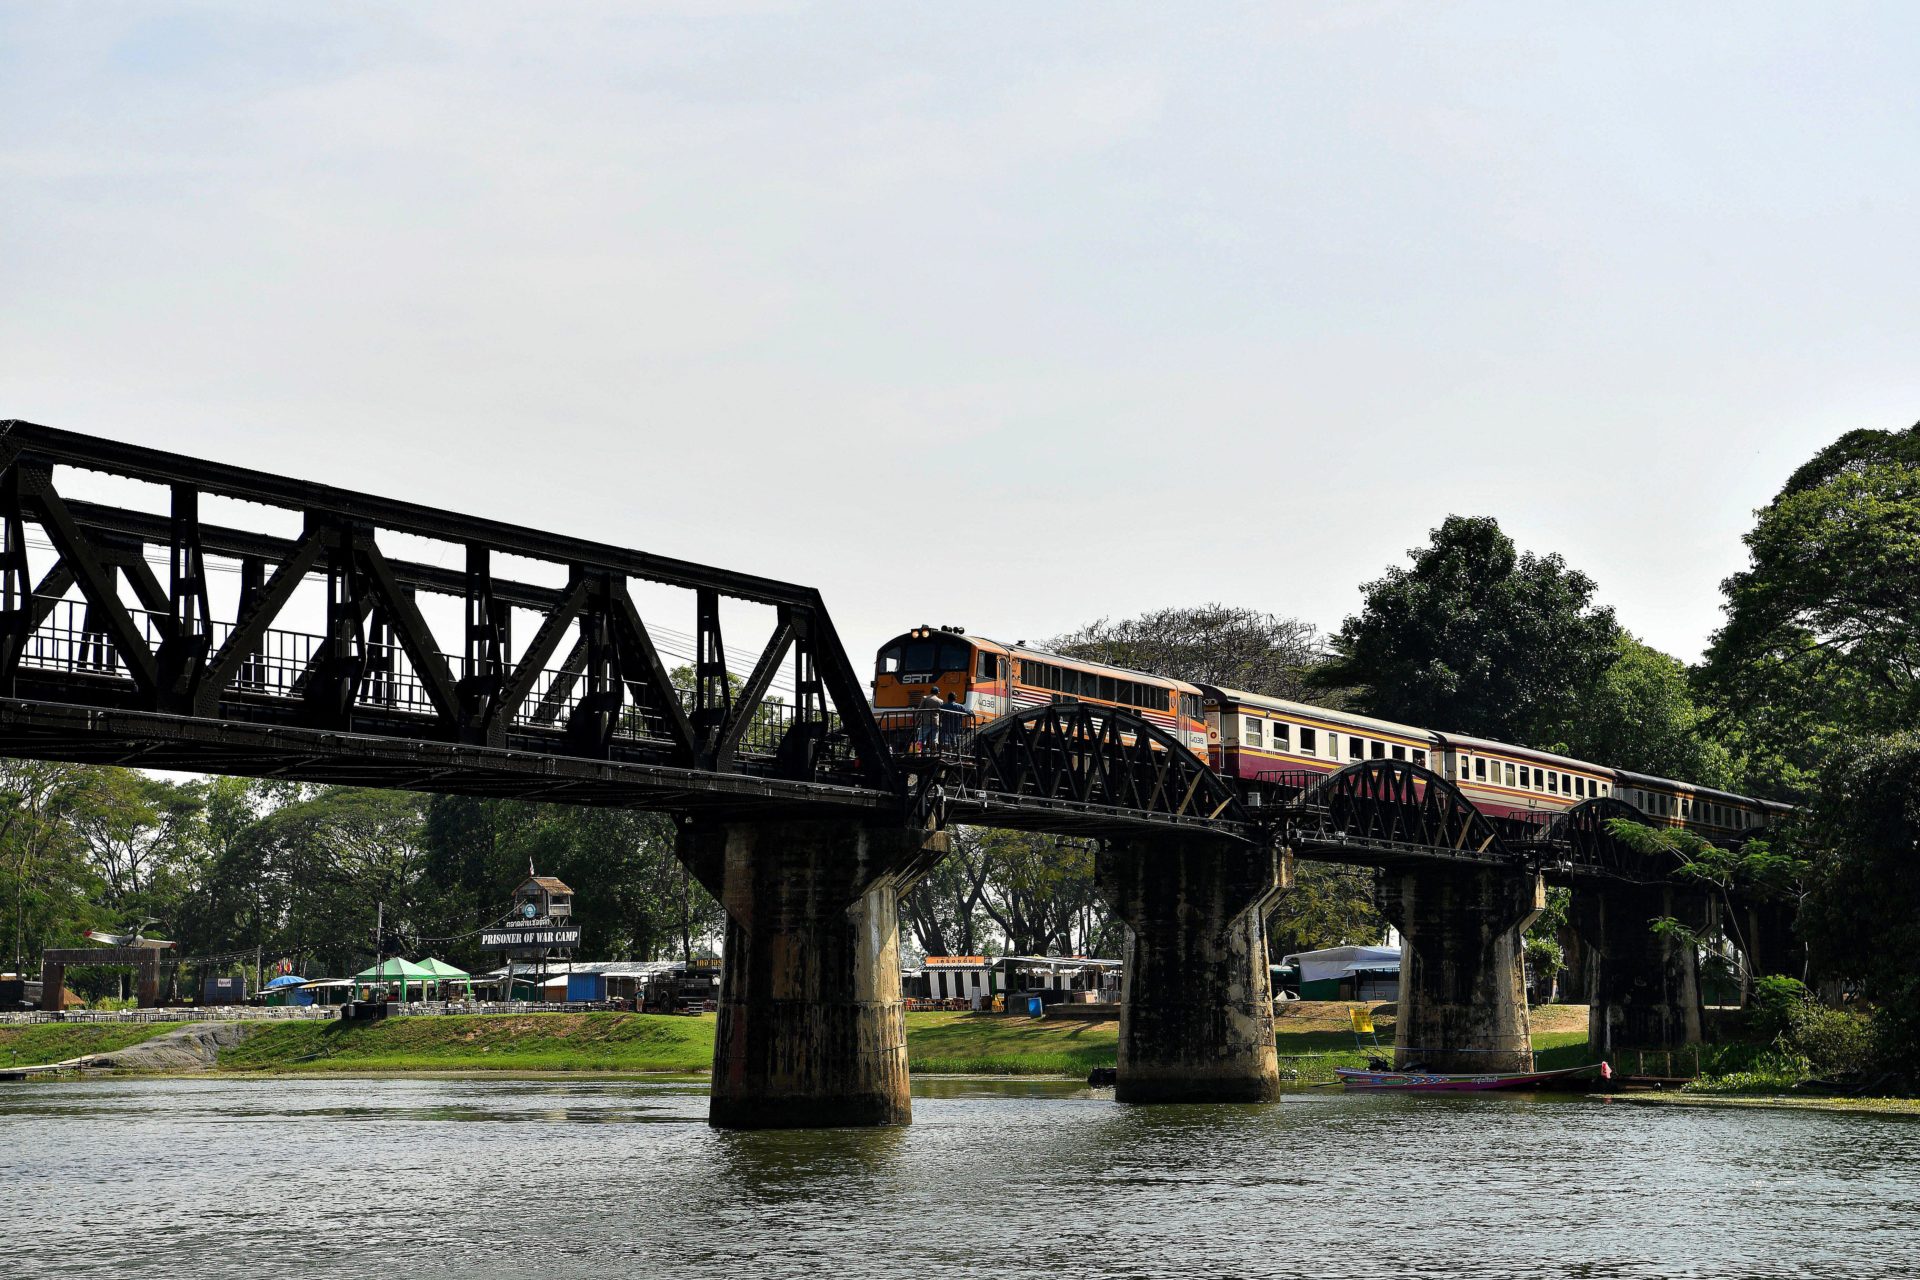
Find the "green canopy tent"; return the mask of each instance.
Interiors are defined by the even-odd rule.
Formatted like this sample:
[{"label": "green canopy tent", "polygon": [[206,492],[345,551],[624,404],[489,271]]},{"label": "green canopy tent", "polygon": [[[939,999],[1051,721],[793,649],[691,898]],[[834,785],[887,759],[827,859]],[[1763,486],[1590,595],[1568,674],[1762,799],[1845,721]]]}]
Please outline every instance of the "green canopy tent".
[{"label": "green canopy tent", "polygon": [[436,975],[414,963],[400,958],[393,958],[355,974],[353,980],[357,983],[383,985],[397,982],[401,989],[401,1002],[406,1002],[408,984],[418,984],[423,991],[426,983],[436,980]]},{"label": "green canopy tent", "polygon": [[437,958],[428,957],[416,963],[417,967],[431,975],[433,980],[443,982],[460,982],[464,984],[469,998],[472,992],[471,974]]}]

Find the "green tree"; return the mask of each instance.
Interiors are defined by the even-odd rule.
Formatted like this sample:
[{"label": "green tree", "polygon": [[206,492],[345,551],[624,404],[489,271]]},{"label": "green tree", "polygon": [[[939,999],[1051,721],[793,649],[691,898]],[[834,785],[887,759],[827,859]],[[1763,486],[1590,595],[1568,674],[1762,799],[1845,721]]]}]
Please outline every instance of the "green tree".
[{"label": "green tree", "polygon": [[1559,973],[1566,968],[1565,953],[1561,938],[1568,926],[1572,892],[1564,887],[1554,886],[1547,889],[1545,907],[1525,933],[1524,948],[1528,970],[1533,976],[1539,1002],[1545,1002],[1553,997]]},{"label": "green tree", "polygon": [[1275,962],[1285,955],[1343,945],[1376,945],[1385,934],[1386,923],[1376,904],[1373,873],[1369,869],[1314,862],[1300,862],[1295,865],[1294,887],[1283,895],[1269,925],[1269,949]]},{"label": "green tree", "polygon": [[1252,609],[1215,603],[1198,606],[1161,609],[1122,621],[1099,620],[1051,641],[1048,647],[1065,655],[1198,683],[1209,683],[1276,697],[1299,698],[1307,691],[1305,672],[1322,659],[1316,629],[1309,623]]},{"label": "green tree", "polygon": [[1852,744],[1830,763],[1820,795],[1812,802],[1808,827],[1813,855],[1798,925],[1809,946],[1814,971],[1848,980],[1872,1003],[1885,1067],[1904,1075],[1907,1088],[1920,1087],[1920,968],[1914,958],[1920,955],[1920,732],[1907,732],[1882,740]]},{"label": "green tree", "polygon": [[983,940],[991,923],[983,908],[990,863],[976,854],[970,857],[968,846],[979,839],[977,828],[956,828],[951,834],[960,850],[941,860],[922,881],[900,899],[901,918],[922,955],[985,955]]},{"label": "green tree", "polygon": [[1521,554],[1492,518],[1449,517],[1412,556],[1411,567],[1391,567],[1384,577],[1365,586],[1362,611],[1347,620],[1333,640],[1334,660],[1312,671],[1313,684],[1324,689],[1350,689],[1356,707],[1370,714],[1517,743],[1561,742],[1617,657],[1617,627],[1611,610],[1592,604],[1594,583],[1555,555]]},{"label": "green tree", "polygon": [[1740,924],[1741,914],[1736,898],[1798,900],[1804,891],[1808,861],[1770,841],[1754,839],[1734,847],[1720,846],[1685,828],[1651,827],[1629,819],[1615,818],[1606,823],[1613,837],[1641,856],[1667,861],[1676,880],[1700,886],[1716,900],[1720,908],[1705,928],[1669,917],[1653,921],[1654,931],[1680,937],[1711,956],[1723,958],[1744,989],[1752,982],[1749,942]]},{"label": "green tree", "polygon": [[425,798],[411,793],[352,788],[305,788],[258,819],[241,842],[254,882],[262,887],[268,906],[261,936],[231,938],[229,946],[257,945],[295,959],[306,968],[309,957],[324,971],[345,975],[365,965],[375,953],[375,923],[382,905],[388,934],[418,934],[425,854],[423,839]]},{"label": "green tree", "polygon": [[204,784],[167,782],[126,768],[96,768],[85,774],[86,784],[72,795],[65,806],[65,820],[72,825],[96,880],[100,904],[118,924],[136,928],[152,920],[166,928],[178,928],[181,907],[198,877],[199,821],[204,802]]},{"label": "green tree", "polygon": [[0,901],[6,905],[13,971],[28,972],[36,969],[38,953],[46,946],[75,943],[84,929],[113,923],[98,905],[98,886],[75,830],[66,818],[77,795],[89,784],[93,773],[85,766],[0,758]]},{"label": "green tree", "polygon": [[1733,784],[1733,765],[1728,749],[1711,736],[1708,713],[1696,703],[1686,667],[1676,659],[1647,646],[1623,631],[1617,635],[1614,660],[1571,718],[1560,744],[1572,755],[1624,769],[1723,788]]},{"label": "green tree", "polygon": [[1804,794],[1816,789],[1819,764],[1851,735],[1897,732],[1920,722],[1920,425],[1903,432],[1850,432],[1795,472],[1746,537],[1751,564],[1725,582],[1727,621],[1712,641],[1701,674],[1702,684],[1742,727],[1751,784],[1785,786]]},{"label": "green tree", "polygon": [[967,828],[956,851],[968,876],[981,882],[980,908],[1002,933],[1007,951],[1014,954],[1107,954],[1119,946],[1122,936],[1095,887],[1093,842],[996,829]]}]

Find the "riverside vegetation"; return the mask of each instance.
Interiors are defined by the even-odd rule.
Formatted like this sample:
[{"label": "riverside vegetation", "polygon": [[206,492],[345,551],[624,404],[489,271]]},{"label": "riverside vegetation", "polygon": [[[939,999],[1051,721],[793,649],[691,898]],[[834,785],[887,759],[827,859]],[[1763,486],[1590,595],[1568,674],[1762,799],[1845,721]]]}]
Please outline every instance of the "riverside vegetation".
[{"label": "riverside vegetation", "polygon": [[[399,1017],[368,1025],[315,1020],[258,1023],[245,1041],[220,1053],[218,1070],[315,1073],[472,1071],[703,1073],[712,1065],[714,1017],[608,1013]],[[906,1015],[910,1069],[925,1074],[1085,1076],[1091,1070],[1116,1064],[1118,1031],[1115,1021],[1039,1020],[986,1014],[917,1012]],[[1311,1003],[1289,1007],[1275,1036],[1285,1078],[1299,1085],[1330,1081],[1335,1066],[1362,1065],[1374,1048],[1357,1049],[1347,1023],[1347,1004]],[[37,1065],[118,1049],[175,1029],[177,1022],[123,1027],[87,1024],[0,1028],[0,1064]],[[1584,1010],[1557,1005],[1538,1011],[1535,1047],[1548,1065],[1574,1065],[1584,1060]],[[1393,1021],[1385,1006],[1376,1016],[1383,1042],[1391,1044]]]}]

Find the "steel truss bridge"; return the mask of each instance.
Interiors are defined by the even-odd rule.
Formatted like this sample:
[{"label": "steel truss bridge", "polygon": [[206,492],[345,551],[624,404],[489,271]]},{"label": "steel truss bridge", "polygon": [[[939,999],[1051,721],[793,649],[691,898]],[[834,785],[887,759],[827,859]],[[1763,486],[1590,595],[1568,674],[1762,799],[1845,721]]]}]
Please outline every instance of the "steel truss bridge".
[{"label": "steel truss bridge", "polygon": [[[1589,801],[1541,826],[1493,823],[1441,776],[1403,761],[1369,760],[1327,776],[1281,775],[1250,788],[1230,784],[1158,727],[1133,714],[1066,701],[967,729],[930,712],[874,713],[817,590],[793,584],[12,420],[0,432],[0,754],[26,757],[690,813],[893,817],[1125,839],[1181,829],[1235,841],[1284,840],[1302,857],[1377,866],[1435,863],[1541,869],[1556,877],[1665,878],[1608,835],[1606,819],[1640,815],[1614,800]],[[81,500],[73,491],[78,477],[126,505]],[[723,616],[734,638],[754,626],[745,650],[723,643]]]}]

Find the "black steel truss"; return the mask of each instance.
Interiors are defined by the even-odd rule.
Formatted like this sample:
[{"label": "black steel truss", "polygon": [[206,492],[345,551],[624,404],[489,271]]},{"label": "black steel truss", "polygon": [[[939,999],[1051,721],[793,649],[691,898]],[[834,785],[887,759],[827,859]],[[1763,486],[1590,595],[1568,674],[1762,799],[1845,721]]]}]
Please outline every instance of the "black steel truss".
[{"label": "black steel truss", "polygon": [[[1643,815],[1613,798],[1588,801],[1539,828],[1490,822],[1443,777],[1406,761],[1367,760],[1329,775],[1282,775],[1251,788],[1256,807],[1169,734],[1134,713],[1068,701],[1002,718],[977,731],[910,714],[883,734],[817,592],[806,587],[16,421],[0,423],[0,753],[575,802],[687,809],[724,805],[903,809],[916,821],[956,820],[1087,835],[1120,835],[1156,827],[1202,828],[1232,839],[1286,839],[1302,857],[1386,865],[1409,859],[1517,863],[1563,877],[1668,878],[1611,836],[1606,820]],[[690,590],[693,658],[685,683],[676,682],[630,592],[635,580]],[[76,500],[61,491],[62,468],[103,473],[164,487],[166,515]],[[772,607],[775,624],[749,671],[731,669],[720,629],[725,598]],[[298,515],[297,537],[209,523],[200,517],[206,496],[238,499]],[[459,568],[390,555],[393,534],[426,537],[462,548]],[[279,627],[297,590],[308,582],[324,584],[324,618],[310,634]],[[214,616],[208,559],[237,562],[241,584],[232,618]],[[449,647],[430,628],[419,599],[432,594],[462,601],[463,624]],[[495,572],[502,556],[562,566],[565,586],[521,582]],[[55,551],[55,561],[34,581],[27,540],[36,527]],[[769,700],[776,677],[791,661],[791,702]],[[147,559],[150,548],[164,553],[164,582]],[[516,623],[533,629],[516,655]]]},{"label": "black steel truss", "polygon": [[1237,792],[1189,750],[1153,723],[1128,710],[1063,701],[997,719],[970,735],[958,770],[943,775],[955,781],[946,798],[947,811],[958,818],[1017,828],[1112,833],[1139,826],[1206,827],[1233,838],[1247,838],[1250,820]]},{"label": "black steel truss", "polygon": [[1612,796],[1589,799],[1557,815],[1539,836],[1538,858],[1550,875],[1602,877],[1644,883],[1662,882],[1672,878],[1675,863],[1669,858],[1650,858],[1620,841],[1606,825],[1616,818],[1648,826],[1646,815],[1631,805]]},{"label": "black steel truss", "polygon": [[1283,836],[1301,858],[1386,866],[1411,859],[1518,865],[1522,861],[1492,821],[1464,797],[1451,781],[1427,768],[1400,760],[1373,758],[1322,776],[1305,772],[1275,775],[1275,787],[1282,796]]},{"label": "black steel truss", "polygon": [[[156,713],[151,723],[201,722],[176,740],[213,756],[221,725],[253,753],[252,726],[475,747],[704,773],[896,792],[893,768],[857,677],[817,592],[806,587],[15,421],[0,424],[0,697],[19,707],[54,704]],[[676,683],[629,591],[636,579],[691,590],[697,653],[686,688]],[[166,515],[67,499],[59,477],[70,468],[165,486],[171,503]],[[776,625],[750,672],[730,671],[719,628],[723,597],[772,607]],[[294,538],[203,522],[202,499],[213,494],[297,513],[302,532]],[[387,553],[392,534],[421,536],[464,547],[463,568],[414,563]],[[242,584],[233,618],[214,618],[208,587],[208,557],[237,561]],[[284,629],[283,614],[306,582],[325,583],[324,623],[303,633]],[[559,588],[514,581],[493,572],[501,555],[562,565],[568,583]],[[461,599],[464,631],[445,645],[419,608],[423,593]],[[43,532],[57,559],[38,582],[30,580],[27,546],[31,528]],[[772,683],[790,661],[792,700],[770,701]],[[531,636],[515,656],[515,612],[534,614]],[[148,564],[149,547],[165,554],[166,582]],[[172,767],[197,767],[170,748]],[[0,751],[27,746],[0,736]]]}]

